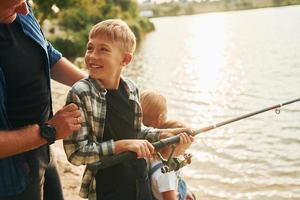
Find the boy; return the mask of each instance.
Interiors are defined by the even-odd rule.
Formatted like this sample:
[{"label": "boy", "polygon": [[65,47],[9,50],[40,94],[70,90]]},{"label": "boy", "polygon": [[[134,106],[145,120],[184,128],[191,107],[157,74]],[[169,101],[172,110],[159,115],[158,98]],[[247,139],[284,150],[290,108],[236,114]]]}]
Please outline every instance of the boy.
[{"label": "boy", "polygon": [[[152,129],[147,129],[141,130],[141,126],[142,116],[138,98],[138,89],[132,81],[121,76],[122,71],[125,67],[132,59],[136,44],[136,38],[126,23],[118,19],[109,19],[101,22],[93,26],[89,34],[89,39],[85,56],[86,65],[89,72],[89,77],[78,82],[73,86],[68,95],[66,104],[73,103],[77,104],[84,116],[82,127],[79,131],[74,132],[73,135],[64,140],[64,147],[69,161],[76,165],[86,164],[87,166],[83,177],[83,181],[80,193],[81,197],[92,199],[136,200],[140,199],[147,200],[152,200],[150,186],[148,180],[146,167],[145,157],[150,157],[155,149],[148,140],[152,142],[170,135],[170,132],[162,132]],[[100,161],[104,157],[120,153],[126,151],[132,151],[136,153],[138,159],[96,171],[93,171],[91,165],[96,162]],[[178,130],[172,131],[175,135],[184,129]]]},{"label": "boy", "polygon": [[[157,200],[194,200],[196,199],[192,192],[188,190],[185,183],[180,174],[180,170],[163,173],[159,170],[163,165],[162,160],[158,156],[154,156],[154,157],[150,159],[150,174],[151,184],[153,195]],[[141,93],[140,98],[141,105],[143,112],[143,124],[146,126],[163,129],[172,128],[180,128],[185,126],[181,123],[174,120],[167,120],[167,102],[165,97],[159,93],[155,91],[150,90],[146,90]],[[174,152],[173,156],[180,156],[184,154],[186,150],[190,146],[193,139],[191,136],[186,138],[186,143],[177,145]],[[166,147],[158,151],[164,159],[168,159],[168,157],[172,151],[171,147]]]}]

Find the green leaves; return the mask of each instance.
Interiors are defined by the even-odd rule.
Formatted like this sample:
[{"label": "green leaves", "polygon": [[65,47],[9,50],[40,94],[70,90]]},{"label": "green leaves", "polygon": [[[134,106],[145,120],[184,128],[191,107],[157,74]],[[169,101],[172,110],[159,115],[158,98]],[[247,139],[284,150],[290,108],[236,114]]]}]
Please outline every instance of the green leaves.
[{"label": "green leaves", "polygon": [[[88,34],[91,27],[95,24],[103,20],[111,18],[119,18],[127,22],[134,32],[139,41],[143,38],[146,33],[154,30],[154,25],[146,18],[139,16],[139,9],[136,0],[63,0],[65,1],[57,0],[35,0],[35,14],[41,23],[47,18],[53,20],[55,23],[63,33],[58,36],[53,38],[51,41],[55,47],[61,51],[65,56],[71,59],[84,55],[86,43],[88,38]],[[60,9],[58,13],[53,12],[51,8],[54,4]]]}]

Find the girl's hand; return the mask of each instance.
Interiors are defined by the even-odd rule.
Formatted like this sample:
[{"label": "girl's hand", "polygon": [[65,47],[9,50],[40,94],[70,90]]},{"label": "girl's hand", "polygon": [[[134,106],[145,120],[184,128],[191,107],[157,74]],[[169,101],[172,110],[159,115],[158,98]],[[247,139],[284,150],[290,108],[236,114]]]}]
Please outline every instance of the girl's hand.
[{"label": "girl's hand", "polygon": [[194,137],[184,132],[185,133],[180,133],[179,136],[180,136],[180,140],[179,144],[177,144],[174,152],[174,156],[176,156],[183,155],[185,152],[191,145],[194,140]]}]

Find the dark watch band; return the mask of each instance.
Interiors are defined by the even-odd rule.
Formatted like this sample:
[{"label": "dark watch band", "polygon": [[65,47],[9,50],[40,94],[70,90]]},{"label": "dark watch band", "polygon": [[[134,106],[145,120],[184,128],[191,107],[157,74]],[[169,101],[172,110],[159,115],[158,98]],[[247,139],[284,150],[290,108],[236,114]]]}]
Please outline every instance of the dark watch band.
[{"label": "dark watch band", "polygon": [[54,143],[56,139],[56,129],[54,128],[55,127],[49,124],[45,123],[41,125],[40,126],[40,133],[41,137],[47,140],[47,144],[49,145]]}]

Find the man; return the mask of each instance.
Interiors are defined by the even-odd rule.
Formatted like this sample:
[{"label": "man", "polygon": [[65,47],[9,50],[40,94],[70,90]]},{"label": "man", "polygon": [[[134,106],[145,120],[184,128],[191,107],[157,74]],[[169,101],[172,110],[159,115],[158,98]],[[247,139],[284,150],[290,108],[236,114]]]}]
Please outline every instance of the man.
[{"label": "man", "polygon": [[[44,37],[37,22],[32,13],[31,9],[25,0],[0,0],[0,200],[21,199],[39,200],[43,199],[63,199],[61,191],[60,184],[49,146],[56,140],[64,138],[81,127],[82,117],[80,112],[75,104],[65,106],[52,116],[50,81],[50,77],[57,81],[70,86],[77,81],[87,76],[79,70],[59,53]],[[49,186],[52,181],[58,187],[54,189]],[[47,194],[43,194],[43,187],[44,183],[46,188]]]}]

